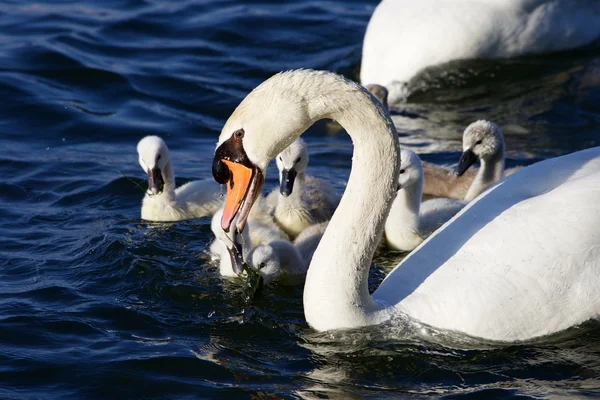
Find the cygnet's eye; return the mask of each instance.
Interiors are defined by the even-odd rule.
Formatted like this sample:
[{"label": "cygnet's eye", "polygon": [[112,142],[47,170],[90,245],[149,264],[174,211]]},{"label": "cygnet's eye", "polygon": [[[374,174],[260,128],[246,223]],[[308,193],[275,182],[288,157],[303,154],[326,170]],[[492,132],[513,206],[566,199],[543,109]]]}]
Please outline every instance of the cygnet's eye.
[{"label": "cygnet's eye", "polygon": [[300,162],[301,161],[301,157],[298,157],[295,162],[296,163]]},{"label": "cygnet's eye", "polygon": [[481,138],[480,140],[477,140],[475,144],[477,145],[482,143],[482,142]]},{"label": "cygnet's eye", "polygon": [[400,172],[400,174],[404,174],[405,173],[405,169],[401,169]]},{"label": "cygnet's eye", "polygon": [[265,267],[266,265],[264,262],[262,264],[261,262],[258,266],[259,269],[261,269]]}]

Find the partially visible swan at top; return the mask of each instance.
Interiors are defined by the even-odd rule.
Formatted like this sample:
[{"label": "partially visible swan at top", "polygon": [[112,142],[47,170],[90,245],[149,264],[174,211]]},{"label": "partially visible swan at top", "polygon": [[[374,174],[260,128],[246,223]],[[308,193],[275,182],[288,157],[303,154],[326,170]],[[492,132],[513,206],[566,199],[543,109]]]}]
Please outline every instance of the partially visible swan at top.
[{"label": "partially visible swan at top", "polygon": [[[460,158],[458,165],[454,171],[448,168],[429,163],[423,163],[424,177],[423,194],[439,197],[446,197],[471,201],[486,189],[499,180],[505,175],[504,165],[505,161],[505,146],[503,134],[495,123],[483,120],[479,120],[470,124],[464,131],[462,141],[463,152]],[[481,164],[480,168],[464,176],[465,172],[469,172],[469,167],[478,160]],[[516,169],[512,169],[507,173],[512,173]]]},{"label": "partially visible swan at top", "polygon": [[252,249],[245,258],[248,262],[248,266],[259,272],[265,285],[278,281],[284,284],[293,284],[303,281],[314,253],[324,233],[327,226],[328,222],[324,222],[319,224],[313,225],[303,230],[293,243],[286,240],[275,240],[263,245],[260,245]]},{"label": "partially visible swan at top", "polygon": [[364,38],[360,78],[363,85],[376,83],[386,86],[390,92],[390,102],[394,103],[405,97],[404,84],[426,67],[461,59],[487,58],[506,58],[529,54],[536,54],[571,49],[589,44],[600,37],[600,4],[596,1],[576,0],[383,0],[376,8],[368,24]]},{"label": "partially visible swan at top", "polygon": [[336,120],[346,129],[354,145],[353,165],[345,192],[312,259],[304,288],[304,314],[309,325],[319,331],[374,325],[391,319],[390,324],[405,323],[406,318],[391,318],[397,315],[404,315],[439,329],[458,331],[475,337],[503,341],[525,340],[563,330],[600,315],[600,229],[600,147],[544,161],[520,170],[501,181],[468,205],[447,224],[430,237],[395,268],[371,296],[368,287],[368,273],[373,254],[383,233],[384,224],[395,195],[401,160],[396,130],[388,114],[363,87],[332,73],[300,70],[277,74],[254,89],[235,110],[222,129],[215,152],[213,175],[218,182],[227,185],[228,191],[221,225],[224,230],[243,228],[255,199],[259,195],[268,163],[316,121],[326,117]]},{"label": "partially visible swan at top", "polygon": [[223,203],[220,186],[210,179],[189,182],[175,189],[175,177],[168,148],[165,142],[158,136],[146,136],[138,143],[137,148],[139,156],[139,163],[148,176],[148,190],[143,200],[141,212],[142,219],[150,221],[177,221],[202,217],[212,215]]},{"label": "partially visible swan at top", "polygon": [[467,204],[466,202],[445,198],[436,198],[421,203],[423,183],[423,171],[421,160],[413,151],[402,147],[400,154],[401,164],[398,185],[398,190],[385,223],[384,236],[388,247],[402,251],[411,251],[424,241],[423,240],[451,218]]},{"label": "partially visible swan at top", "polygon": [[268,196],[266,201],[272,212],[274,220],[289,237],[293,239],[307,227],[330,219],[339,201],[334,189],[319,179],[306,175],[305,172],[309,159],[306,143],[299,138],[276,157],[276,162],[279,172],[280,188],[272,191]]}]

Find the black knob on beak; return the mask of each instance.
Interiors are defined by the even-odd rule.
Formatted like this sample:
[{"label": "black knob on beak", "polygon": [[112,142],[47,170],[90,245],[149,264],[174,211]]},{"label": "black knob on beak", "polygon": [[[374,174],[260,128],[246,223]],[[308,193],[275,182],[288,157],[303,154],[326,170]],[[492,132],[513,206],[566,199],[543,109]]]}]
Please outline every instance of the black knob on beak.
[{"label": "black knob on beak", "polygon": [[219,159],[215,157],[213,161],[212,169],[212,173],[215,180],[220,184],[225,184],[230,181],[231,177],[230,171],[226,164]]}]

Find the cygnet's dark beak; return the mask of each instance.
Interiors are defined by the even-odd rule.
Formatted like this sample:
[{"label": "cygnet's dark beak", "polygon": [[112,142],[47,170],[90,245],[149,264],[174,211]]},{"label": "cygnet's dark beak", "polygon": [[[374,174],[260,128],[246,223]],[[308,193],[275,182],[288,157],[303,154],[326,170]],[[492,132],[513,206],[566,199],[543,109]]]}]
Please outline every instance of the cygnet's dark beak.
[{"label": "cygnet's dark beak", "polygon": [[293,169],[288,170],[284,169],[281,172],[280,192],[282,196],[287,197],[293,192],[293,188],[297,172]]},{"label": "cygnet's dark beak", "polygon": [[[244,263],[242,246],[238,241],[239,236],[236,232],[235,238],[232,244],[227,244],[226,247],[230,256],[232,267],[234,272],[239,275],[239,274],[243,273],[245,267]],[[238,229],[235,226],[234,229]]]},{"label": "cygnet's dark beak", "polygon": [[457,176],[460,176],[464,174],[464,173],[478,158],[472,150],[468,149],[469,150],[464,151],[461,156],[458,164],[456,168],[455,173]]},{"label": "cygnet's dark beak", "polygon": [[153,195],[157,195],[163,192],[164,184],[161,171],[159,167],[154,167],[148,174],[148,189]]}]

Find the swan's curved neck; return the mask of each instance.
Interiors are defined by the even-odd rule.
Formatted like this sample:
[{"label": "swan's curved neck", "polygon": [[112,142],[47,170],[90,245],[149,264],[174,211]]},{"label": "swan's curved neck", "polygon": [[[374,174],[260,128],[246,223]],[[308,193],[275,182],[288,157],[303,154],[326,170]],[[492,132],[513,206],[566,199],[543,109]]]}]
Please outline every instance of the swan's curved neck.
[{"label": "swan's curved neck", "polygon": [[501,149],[498,153],[486,159],[483,158],[480,160],[481,166],[466,195],[464,199],[467,201],[471,201],[493,184],[502,178],[504,173],[504,149]]},{"label": "swan's curved neck", "polygon": [[388,114],[378,105],[374,104],[366,91],[346,82],[337,82],[337,86],[330,91],[323,92],[324,85],[313,85],[314,93],[305,94],[309,114],[313,122],[323,118],[333,118],[346,129],[354,144],[353,163],[348,183],[344,194],[314,255],[308,271],[304,292],[304,311],[308,324],[318,330],[354,327],[373,323],[379,318],[378,307],[370,296],[368,289],[368,273],[373,254],[381,237],[385,221],[396,191],[400,160],[399,147],[396,130]]}]

